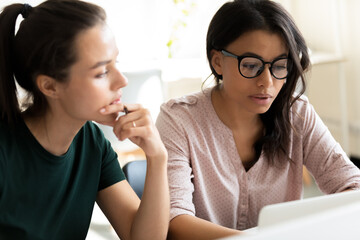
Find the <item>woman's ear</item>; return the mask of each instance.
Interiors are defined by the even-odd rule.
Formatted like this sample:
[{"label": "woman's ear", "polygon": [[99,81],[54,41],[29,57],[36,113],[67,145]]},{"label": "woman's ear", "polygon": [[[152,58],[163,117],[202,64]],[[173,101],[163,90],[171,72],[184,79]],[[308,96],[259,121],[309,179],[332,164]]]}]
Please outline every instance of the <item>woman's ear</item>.
[{"label": "woman's ear", "polygon": [[222,75],[222,53],[219,51],[213,49],[212,51],[211,49],[211,64],[214,69],[218,75]]},{"label": "woman's ear", "polygon": [[57,87],[56,89],[57,82],[55,79],[46,75],[38,75],[36,79],[36,83],[37,85],[39,90],[46,96],[53,98],[57,98]]}]

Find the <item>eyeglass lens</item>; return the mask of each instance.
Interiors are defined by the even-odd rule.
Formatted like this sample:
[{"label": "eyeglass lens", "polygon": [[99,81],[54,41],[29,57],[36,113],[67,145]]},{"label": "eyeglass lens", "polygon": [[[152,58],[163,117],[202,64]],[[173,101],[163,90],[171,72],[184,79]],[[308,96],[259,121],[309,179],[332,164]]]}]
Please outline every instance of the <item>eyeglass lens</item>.
[{"label": "eyeglass lens", "polygon": [[[252,57],[246,57],[241,60],[241,61],[239,65],[239,70],[242,75],[249,78],[255,77],[261,74],[264,69],[264,65],[266,65],[260,59]],[[274,77],[279,79],[286,78],[288,73],[287,66],[287,59],[285,58],[283,59],[278,59],[271,63],[270,66],[270,71],[271,73]]]}]

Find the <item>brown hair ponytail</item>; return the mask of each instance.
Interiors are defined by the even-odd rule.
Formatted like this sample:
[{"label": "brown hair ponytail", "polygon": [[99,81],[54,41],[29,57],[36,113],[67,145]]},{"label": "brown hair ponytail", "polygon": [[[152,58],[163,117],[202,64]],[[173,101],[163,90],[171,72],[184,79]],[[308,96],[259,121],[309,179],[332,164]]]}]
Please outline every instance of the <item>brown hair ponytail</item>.
[{"label": "brown hair ponytail", "polygon": [[23,4],[14,4],[5,8],[0,15],[0,115],[1,119],[7,120],[9,122],[14,122],[19,118],[20,114],[20,110],[17,96],[16,85],[14,79],[14,66],[13,68],[14,57],[13,44],[15,36],[15,28],[16,20],[23,8]]},{"label": "brown hair ponytail", "polygon": [[[104,10],[98,6],[90,3],[76,0],[48,0],[37,6],[33,7],[27,4],[13,4],[4,8],[0,15],[0,119],[12,123],[16,122],[22,114],[17,97],[16,88],[16,82],[27,92],[28,98],[24,105],[26,109],[24,113],[32,116],[36,115],[40,116],[46,112],[48,105],[45,96],[41,93],[36,84],[36,77],[41,74],[49,76],[60,82],[66,82],[68,77],[70,67],[76,62],[77,58],[75,46],[75,40],[79,33],[96,25],[105,23],[106,17]],[[21,23],[17,32],[15,33],[16,20],[20,13],[25,18]]]}]

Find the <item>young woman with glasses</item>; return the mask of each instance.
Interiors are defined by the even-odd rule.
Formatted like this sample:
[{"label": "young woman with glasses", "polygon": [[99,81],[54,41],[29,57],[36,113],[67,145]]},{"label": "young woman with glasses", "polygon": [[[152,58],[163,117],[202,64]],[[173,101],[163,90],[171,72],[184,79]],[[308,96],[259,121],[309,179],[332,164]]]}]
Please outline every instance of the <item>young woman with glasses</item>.
[{"label": "young woman with glasses", "polygon": [[217,86],[170,101],[162,105],[156,124],[169,155],[168,169],[171,208],[169,239],[212,239],[240,233],[240,231],[256,226],[260,209],[266,205],[302,198],[302,180],[303,164],[312,173],[322,191],[327,194],[360,188],[360,172],[349,159],[316,113],[306,97],[301,95],[305,92],[304,72],[309,68],[310,62],[306,44],[301,34],[289,14],[276,2],[265,0],[236,0],[224,4],[216,13],[209,26],[207,36],[207,55],[210,67]]},{"label": "young woman with glasses", "polygon": [[[147,110],[136,104],[125,105],[121,100],[122,88],[127,85],[127,81],[116,66],[118,52],[115,40],[106,23],[105,12],[99,6],[76,0],[49,0],[33,8],[27,4],[13,4],[6,7],[0,14],[0,239],[86,239],[95,200],[121,239],[165,239],[168,231],[169,215],[169,191],[167,181],[167,152]],[[118,162],[117,156],[99,128],[92,121],[111,125],[120,141],[128,138],[144,150],[147,158],[147,173],[144,191],[141,202],[126,180]],[[16,82],[28,93],[28,99],[20,104],[17,97]],[[19,29],[15,31],[16,21],[20,14],[25,18],[21,22]],[[118,114],[125,111],[126,115]]]}]

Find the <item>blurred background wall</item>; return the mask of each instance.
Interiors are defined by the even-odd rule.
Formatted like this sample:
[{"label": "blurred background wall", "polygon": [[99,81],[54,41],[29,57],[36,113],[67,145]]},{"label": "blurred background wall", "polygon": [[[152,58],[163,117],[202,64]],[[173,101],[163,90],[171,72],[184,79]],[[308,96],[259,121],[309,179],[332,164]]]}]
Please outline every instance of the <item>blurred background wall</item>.
[{"label": "blurred background wall", "polygon": [[[208,25],[214,13],[226,1],[222,0],[133,0],[129,1],[97,0],[90,0],[106,9],[108,16],[108,22],[116,37],[120,52],[119,61],[121,70],[129,75],[129,84],[134,85],[136,81],[144,81],[140,87],[129,87],[126,100],[131,101],[140,101],[144,103],[151,103],[153,118],[156,118],[159,104],[167,99],[200,90],[203,83],[210,73],[205,52],[205,37]],[[307,95],[317,111],[329,128],[332,133],[350,156],[360,157],[360,88],[360,58],[360,17],[358,13],[360,9],[360,1],[356,0],[277,0],[291,13],[308,43],[311,52],[313,67],[307,75],[308,81]],[[158,83],[148,82],[146,77],[137,77],[136,73],[156,73]],[[18,2],[27,2],[34,6],[43,1],[37,0],[21,1],[1,0],[0,8],[8,4]],[[140,91],[143,97],[139,100],[131,97],[137,96]],[[206,81],[206,86],[212,85],[211,78]],[[146,99],[156,99],[156,101],[147,101]],[[154,79],[152,74],[147,77]]]}]

